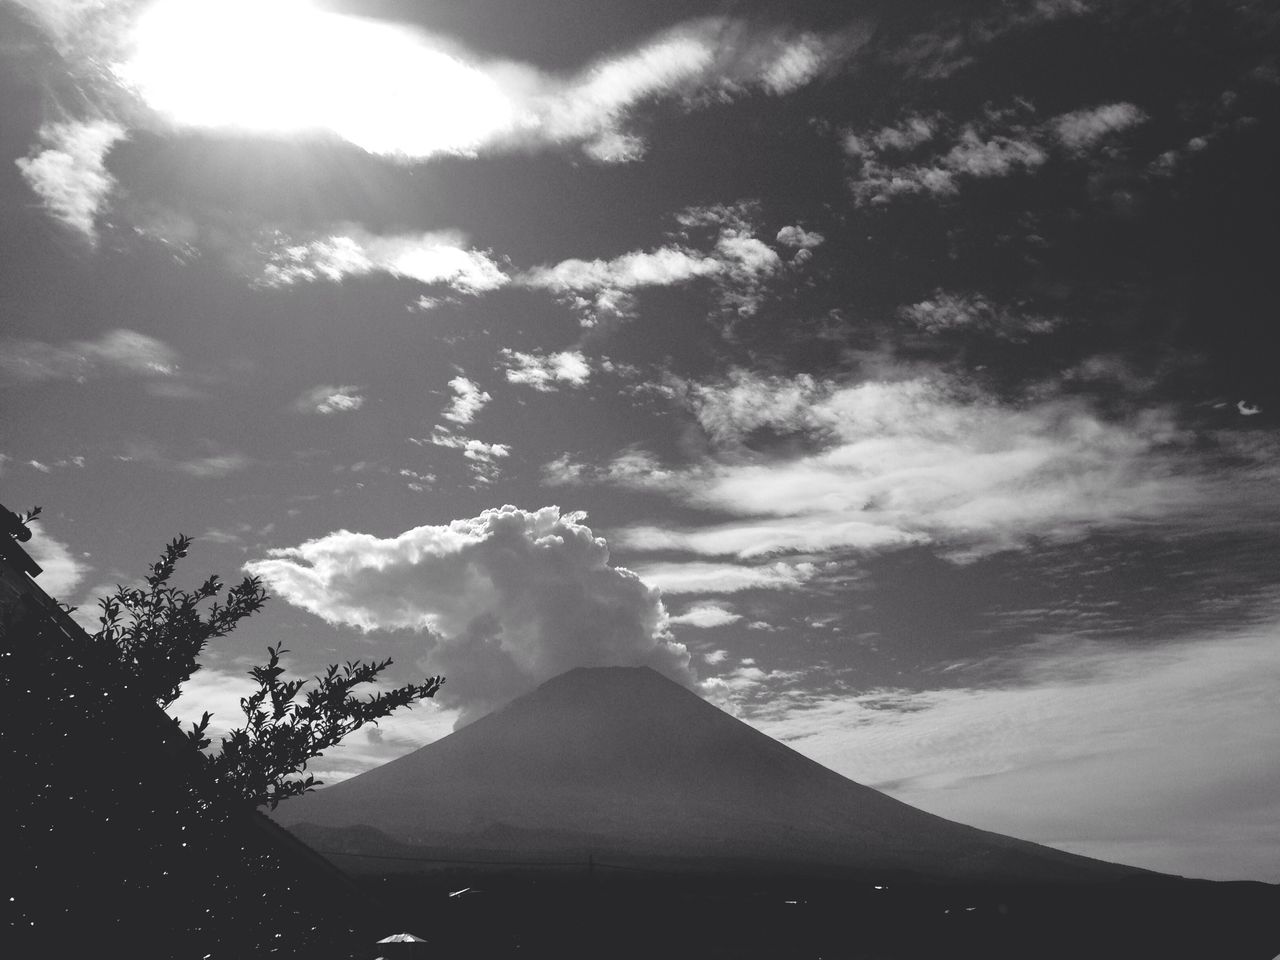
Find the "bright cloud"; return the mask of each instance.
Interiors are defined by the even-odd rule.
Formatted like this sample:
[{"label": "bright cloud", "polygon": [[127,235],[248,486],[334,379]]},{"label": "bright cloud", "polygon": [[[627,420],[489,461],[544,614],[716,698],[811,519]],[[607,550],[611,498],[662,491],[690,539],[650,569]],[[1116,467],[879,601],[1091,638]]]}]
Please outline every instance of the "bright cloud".
[{"label": "bright cloud", "polygon": [[430,232],[414,235],[378,236],[353,228],[342,233],[301,243],[277,236],[267,252],[267,262],[260,281],[262,285],[274,287],[322,280],[340,282],[347,277],[383,273],[394,277],[414,280],[427,285],[445,285],[460,293],[475,295],[502,287],[508,282],[507,276],[487,252],[466,248],[464,238],[455,232]]},{"label": "bright cloud", "polygon": [[728,97],[754,91],[782,96],[838,67],[859,41],[849,32],[827,35],[751,27],[723,17],[692,21],[655,36],[637,48],[596,62],[572,77],[557,76],[525,64],[485,60],[413,27],[317,9],[301,0],[279,0],[269,6],[247,0],[160,0],[143,13],[128,37],[115,74],[151,108],[180,126],[238,129],[277,135],[328,132],[372,153],[414,159],[570,142],[581,144],[593,157],[609,163],[635,159],[643,150],[643,141],[623,128],[636,106],[658,99],[687,100],[713,92]]},{"label": "bright cloud", "polygon": [[43,571],[35,580],[47,594],[57,599],[66,599],[92,568],[88,563],[74,555],[68,545],[47,534],[38,522],[31,525],[32,538],[23,547]]},{"label": "bright cloud", "polygon": [[459,376],[449,380],[449,386],[453,394],[451,401],[441,414],[442,418],[461,425],[470,424],[478,413],[491,399],[491,395],[484,391],[474,382],[463,376]]},{"label": "bright cloud", "polygon": [[1015,679],[996,688],[983,685],[917,692],[886,690],[845,697],[780,694],[745,710],[753,724],[821,763],[941,816],[1094,856],[1179,872],[1194,861],[1198,875],[1229,880],[1247,875],[1278,881],[1276,839],[1270,826],[1280,812],[1274,800],[1280,787],[1274,768],[1257,761],[1280,751],[1280,726],[1273,706],[1280,678],[1280,626],[1273,622],[1193,642],[1138,649],[1066,638],[1031,644],[1011,659]]},{"label": "bright cloud", "polygon": [[306,392],[295,403],[295,409],[307,413],[330,414],[344,412],[352,412],[359,409],[366,401],[358,386],[338,386],[320,385]]},{"label": "bright cloud", "polygon": [[550,354],[528,353],[505,349],[501,352],[506,366],[505,377],[510,382],[530,386],[539,391],[548,392],[556,390],[561,383],[575,388],[585,385],[590,378],[591,368],[582,351],[564,351]]},{"label": "bright cloud", "polygon": [[722,594],[761,589],[791,589],[801,586],[815,575],[817,570],[814,564],[777,562],[767,565],[753,565],[699,561],[640,564],[635,569],[641,579],[667,595],[690,594]]},{"label": "bright cloud", "polygon": [[423,653],[431,669],[450,677],[442,696],[472,717],[574,666],[648,665],[689,681],[688,652],[664,633],[665,613],[657,591],[628,570],[610,566],[607,544],[583,524],[583,516],[550,507],[531,512],[508,506],[445,525],[416,527],[390,539],[342,530],[291,548],[271,551],[268,557],[245,565],[248,572],[262,577],[276,595],[329,621],[363,629],[410,629],[423,631]]},{"label": "bright cloud", "polygon": [[[1198,476],[1174,467],[1165,450],[1181,436],[1168,411],[1155,407],[1118,421],[1106,420],[1080,398],[1057,394],[1011,407],[940,377],[915,376],[904,379],[842,384],[807,377],[773,378],[738,372],[727,381],[690,386],[686,400],[719,449],[714,455],[689,467],[660,470],[629,469],[627,459],[604,467],[557,471],[560,483],[596,481],[661,492],[694,507],[732,514],[740,519],[689,528],[636,526],[617,532],[617,542],[639,550],[677,549],[710,556],[756,557],[776,553],[883,549],[911,543],[939,543],[956,558],[1018,547],[1028,538],[1075,539],[1090,530],[1179,517],[1210,495]],[[796,454],[792,445],[773,456],[743,445],[761,428],[802,439],[810,452]]]},{"label": "bright cloud", "polygon": [[82,382],[106,372],[148,378],[172,377],[178,373],[179,358],[176,352],[158,339],[126,329],[116,329],[93,340],[81,340],[60,344],[31,340],[14,340],[0,341],[0,374],[15,381],[73,380]]},{"label": "bright cloud", "polygon": [[446,428],[437,426],[427,441],[413,440],[420,445],[427,444],[448,449],[460,450],[470,465],[473,476],[481,483],[489,483],[496,479],[499,472],[498,461],[509,456],[511,451],[510,446],[502,443],[488,442],[454,433]]},{"label": "bright cloud", "polygon": [[55,217],[83,234],[92,241],[96,240],[96,219],[116,182],[106,168],[105,158],[115,143],[125,137],[125,129],[118,124],[107,120],[95,120],[47,124],[40,129],[39,135],[43,149],[29,157],[15,160],[23,177]]},{"label": "bright cloud", "polygon": [[671,244],[648,251],[632,251],[607,260],[570,259],[529,270],[516,279],[523,286],[550,291],[578,308],[585,326],[594,326],[602,316],[626,316],[631,310],[631,296],[640,288],[678,286],[701,278],[714,281],[724,306],[741,314],[750,314],[758,307],[761,285],[781,270],[782,260],[776,251],[752,234],[750,225],[742,222],[722,223],[709,250],[700,250],[686,244]]},{"label": "bright cloud", "polygon": [[801,249],[811,249],[821,245],[825,239],[822,234],[812,231],[808,231],[797,225],[791,225],[780,228],[775,241],[784,246]]},{"label": "bright cloud", "polygon": [[728,625],[740,621],[742,616],[719,604],[702,604],[692,607],[678,616],[669,617],[669,623],[705,629]]}]

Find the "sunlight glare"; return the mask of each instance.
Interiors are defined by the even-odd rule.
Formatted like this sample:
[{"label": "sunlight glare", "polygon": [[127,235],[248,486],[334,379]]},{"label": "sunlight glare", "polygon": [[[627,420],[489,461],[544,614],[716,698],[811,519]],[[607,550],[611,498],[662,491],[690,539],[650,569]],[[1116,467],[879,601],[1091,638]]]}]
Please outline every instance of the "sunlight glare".
[{"label": "sunlight glare", "polygon": [[317,10],[304,0],[159,0],[143,12],[132,34],[130,55],[114,72],[153,109],[179,126],[235,129],[274,136],[328,131],[372,153],[416,157],[445,153],[466,154],[520,127],[523,111],[489,74],[432,45],[429,37],[410,27]]}]

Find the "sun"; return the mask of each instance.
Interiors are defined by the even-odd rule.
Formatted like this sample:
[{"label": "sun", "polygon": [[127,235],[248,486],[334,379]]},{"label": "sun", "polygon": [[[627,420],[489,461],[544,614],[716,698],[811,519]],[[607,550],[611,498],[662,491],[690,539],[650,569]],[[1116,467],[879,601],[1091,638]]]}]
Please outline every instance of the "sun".
[{"label": "sun", "polygon": [[118,78],[152,109],[177,126],[234,130],[278,136],[330,132],[373,153],[421,157],[439,153],[467,153],[518,128],[521,120],[519,105],[484,68],[461,60],[415,28],[316,9],[304,0],[159,0],[143,11],[129,36],[127,57],[113,68]]}]

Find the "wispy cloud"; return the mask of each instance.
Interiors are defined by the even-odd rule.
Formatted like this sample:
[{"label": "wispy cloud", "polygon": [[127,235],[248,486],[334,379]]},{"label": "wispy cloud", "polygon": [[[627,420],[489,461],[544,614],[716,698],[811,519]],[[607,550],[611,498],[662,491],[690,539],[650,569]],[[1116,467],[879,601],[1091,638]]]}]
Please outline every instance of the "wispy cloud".
[{"label": "wispy cloud", "polygon": [[10,380],[20,382],[36,382],[50,380],[70,380],[82,382],[105,373],[146,378],[167,378],[176,376],[179,371],[179,356],[174,350],[156,338],[126,329],[117,329],[92,340],[80,340],[57,344],[42,341],[13,339],[0,342],[0,373]]},{"label": "wispy cloud", "polygon": [[461,451],[478,483],[491,483],[499,474],[498,462],[510,455],[511,450],[508,444],[484,441],[464,435],[462,429],[472,423],[479,412],[491,399],[490,394],[480,388],[478,384],[464,376],[460,375],[448,381],[453,397],[441,414],[442,419],[449,421],[449,425],[437,424],[427,440],[411,438],[412,442],[421,446],[426,445]]},{"label": "wispy cloud", "polygon": [[723,562],[690,561],[644,563],[634,567],[636,573],[647,583],[670,595],[689,594],[728,594],[751,590],[793,589],[802,586],[817,573],[816,565],[807,562],[789,563],[780,561],[770,564],[752,565]]},{"label": "wispy cloud", "polygon": [[1052,127],[1062,145],[1072,152],[1084,152],[1112,134],[1125,131],[1142,123],[1147,119],[1146,114],[1134,104],[1126,102],[1117,102],[1063,114],[1052,121]]},{"label": "wispy cloud", "polygon": [[[658,34],[633,49],[599,60],[570,77],[553,74],[527,64],[488,60],[413,27],[291,4],[265,10],[247,0],[163,0],[144,11],[128,38],[128,52],[115,67],[117,76],[151,108],[178,126],[257,131],[276,135],[326,130],[372,153],[412,159],[539,147],[549,144],[579,144],[598,161],[625,162],[643,154],[643,138],[628,127],[638,107],[658,101],[707,104],[752,94],[786,96],[840,67],[862,41],[856,30],[823,34],[754,25],[728,18],[695,19]],[[221,69],[229,56],[238,64],[234,78]]]},{"label": "wispy cloud", "polygon": [[498,462],[511,454],[510,445],[494,442],[487,442],[448,431],[446,428],[437,427],[428,440],[412,440],[418,444],[460,450],[470,465],[473,475],[479,483],[490,483],[497,478],[499,473]]},{"label": "wispy cloud", "polygon": [[1006,339],[1022,339],[1029,335],[1049,333],[1065,322],[1058,316],[1044,314],[996,303],[979,293],[937,290],[931,298],[904,307],[899,310],[900,316],[925,331],[931,333],[944,333],[957,330],[984,332]]},{"label": "wispy cloud", "polygon": [[[688,551],[698,555],[749,558],[784,552],[814,553],[886,549],[914,543],[931,543],[958,559],[1021,546],[1031,537],[1070,541],[1096,529],[1117,529],[1140,523],[1187,523],[1211,502],[1221,511],[1245,513],[1243,493],[1228,497],[1212,463],[1194,452],[1194,439],[1182,434],[1170,410],[1151,407],[1120,418],[1105,417],[1081,397],[1049,392],[1011,406],[937,374],[842,384],[808,377],[774,378],[739,371],[724,382],[691,385],[686,400],[715,445],[710,455],[688,466],[667,468],[634,450],[601,467],[562,463],[547,479],[564,483],[597,482],[663,493],[685,504],[737,518],[684,527],[633,525],[614,534],[618,542],[634,549]],[[760,437],[784,439],[774,449]]]},{"label": "wispy cloud", "polygon": [[360,387],[351,385],[343,386],[320,385],[307,391],[295,401],[294,408],[300,412],[327,415],[337,413],[352,412],[361,408],[365,401]]},{"label": "wispy cloud", "polygon": [[380,273],[429,285],[447,286],[460,293],[474,295],[503,287],[509,278],[487,252],[466,247],[464,236],[454,232],[432,232],[410,235],[376,236],[358,228],[348,228],[343,232],[302,242],[280,235],[275,236],[265,250],[266,263],[258,283],[268,287],[288,286],[296,283],[320,281],[340,282],[346,278]]},{"label": "wispy cloud", "polygon": [[950,196],[959,192],[960,184],[966,179],[1000,178],[1033,171],[1047,161],[1049,155],[1038,143],[1038,133],[1024,125],[1006,122],[1003,117],[964,124],[951,139],[946,150],[906,161],[901,155],[925,143],[932,143],[941,121],[935,118],[930,124],[913,116],[906,121],[906,128],[919,134],[915,138],[902,133],[900,128],[885,128],[873,133],[849,134],[844,141],[845,151],[857,162],[857,172],[849,183],[857,203],[883,204],[901,196],[918,195]]},{"label": "wispy cloud", "polygon": [[[685,211],[677,216],[682,235],[679,241],[648,250],[631,251],[609,259],[569,259],[523,272],[515,281],[525,287],[549,290],[576,308],[584,326],[594,326],[604,317],[628,316],[633,308],[632,295],[643,288],[680,286],[700,279],[714,282],[724,306],[736,314],[751,314],[758,308],[762,284],[781,270],[783,263],[777,251],[754,235],[755,227],[739,209],[721,207]],[[689,237],[690,229],[709,228],[711,235],[705,249],[695,247]]]},{"label": "wispy cloud", "polygon": [[125,129],[113,121],[100,119],[47,124],[39,130],[40,144],[32,155],[15,161],[23,177],[43,202],[53,216],[82,234],[92,242],[97,242],[96,220],[116,182],[106,168],[105,159],[114,144],[125,137]]},{"label": "wispy cloud", "polygon": [[122,452],[116,455],[118,461],[144,463],[200,479],[219,479],[246,469],[252,462],[244,453],[219,449],[218,445],[205,441],[203,445],[210,451],[207,455],[182,458],[172,456],[164,451],[159,444],[149,440],[135,440],[124,445]]},{"label": "wispy cloud", "polygon": [[916,195],[946,197],[958,194],[966,180],[995,179],[1036,172],[1055,153],[1079,159],[1105,147],[1114,152],[1118,147],[1118,135],[1146,121],[1147,115],[1133,103],[1121,102],[1079,109],[1038,123],[1032,105],[1017,100],[1010,109],[987,109],[983,117],[960,124],[941,114],[909,114],[895,125],[844,133],[843,147],[856,166],[849,185],[858,204],[884,204],[901,197]]},{"label": "wispy cloud", "polygon": [[1015,0],[999,4],[992,13],[976,16],[966,14],[892,44],[882,52],[883,58],[904,68],[908,76],[929,80],[943,80],[975,63],[984,48],[1013,32],[1032,28],[1059,20],[1087,16],[1096,8],[1093,0]]},{"label": "wispy cloud", "polygon": [[946,817],[1090,855],[1179,872],[1194,861],[1197,875],[1221,879],[1255,876],[1276,880],[1277,841],[1270,827],[1280,810],[1273,799],[1280,784],[1272,767],[1257,761],[1280,751],[1280,727],[1274,712],[1274,691],[1280,680],[1280,626],[1273,622],[1145,650],[1062,637],[1032,643],[1001,662],[1011,674],[998,685],[980,682],[942,690],[886,690],[830,695],[777,690],[743,710],[754,725],[843,774],[887,790],[906,802]]},{"label": "wispy cloud", "polygon": [[276,595],[327,620],[363,629],[409,629],[423,631],[421,649],[432,667],[450,677],[444,702],[459,705],[469,717],[531,688],[535,684],[574,666],[647,664],[684,679],[690,678],[687,651],[664,633],[665,612],[657,593],[631,572],[610,565],[607,545],[583,523],[583,516],[548,507],[531,512],[508,506],[445,525],[416,527],[390,539],[342,531],[271,553],[245,567],[263,579]]},{"label": "wispy cloud", "polygon": [[703,629],[708,629],[732,624],[744,619],[739,615],[721,604],[700,604],[690,608],[680,615],[669,617],[669,623]]}]

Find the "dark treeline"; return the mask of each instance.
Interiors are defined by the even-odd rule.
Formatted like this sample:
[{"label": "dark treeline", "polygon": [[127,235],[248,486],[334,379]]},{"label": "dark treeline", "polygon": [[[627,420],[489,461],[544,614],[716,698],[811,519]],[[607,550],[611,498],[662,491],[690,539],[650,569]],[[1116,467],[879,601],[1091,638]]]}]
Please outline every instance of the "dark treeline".
[{"label": "dark treeline", "polygon": [[324,861],[248,806],[219,799],[210,788],[198,752],[155,704],[133,694],[107,654],[56,609],[31,596],[9,600],[0,611],[0,764],[3,774],[0,808],[5,840],[0,862],[5,954],[12,956],[121,956],[133,958],[240,958],[261,956],[358,957],[384,928],[375,906]]}]

